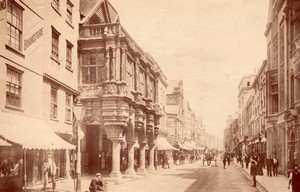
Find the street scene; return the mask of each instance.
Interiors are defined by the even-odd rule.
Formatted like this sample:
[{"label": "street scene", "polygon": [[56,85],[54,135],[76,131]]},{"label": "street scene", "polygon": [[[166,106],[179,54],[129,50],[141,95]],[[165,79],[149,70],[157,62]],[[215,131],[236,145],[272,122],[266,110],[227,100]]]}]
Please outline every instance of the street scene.
[{"label": "street scene", "polygon": [[43,191],[62,192],[137,191],[194,192],[199,191],[300,192],[300,134],[300,0],[187,0],[125,0],[0,0],[0,192],[39,192]]}]

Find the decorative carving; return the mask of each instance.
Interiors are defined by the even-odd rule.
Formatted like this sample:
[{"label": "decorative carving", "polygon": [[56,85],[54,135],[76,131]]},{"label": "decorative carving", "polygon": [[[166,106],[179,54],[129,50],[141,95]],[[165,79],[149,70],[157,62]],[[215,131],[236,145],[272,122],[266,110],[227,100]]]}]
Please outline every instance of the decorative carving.
[{"label": "decorative carving", "polygon": [[105,128],[107,135],[107,137],[111,140],[119,140],[121,141],[123,137],[123,133],[125,126],[117,125],[106,125]]},{"label": "decorative carving", "polygon": [[116,95],[118,91],[117,87],[117,83],[114,81],[106,81],[104,84],[104,95]]}]

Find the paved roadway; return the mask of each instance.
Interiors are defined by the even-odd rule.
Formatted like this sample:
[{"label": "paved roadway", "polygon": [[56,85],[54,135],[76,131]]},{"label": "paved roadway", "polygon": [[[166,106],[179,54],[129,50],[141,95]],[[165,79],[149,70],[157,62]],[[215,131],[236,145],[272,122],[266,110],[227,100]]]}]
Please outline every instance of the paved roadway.
[{"label": "paved roadway", "polygon": [[127,191],[134,192],[200,192],[198,191],[205,192],[256,192],[260,191],[256,188],[251,186],[253,184],[249,180],[239,169],[236,165],[232,164],[224,170],[221,164],[217,167],[202,166],[202,162],[198,162],[194,164],[185,164],[187,165],[173,167],[172,169],[166,169],[162,170],[157,174],[142,178],[118,185],[113,185],[109,186],[109,192],[123,192]]}]

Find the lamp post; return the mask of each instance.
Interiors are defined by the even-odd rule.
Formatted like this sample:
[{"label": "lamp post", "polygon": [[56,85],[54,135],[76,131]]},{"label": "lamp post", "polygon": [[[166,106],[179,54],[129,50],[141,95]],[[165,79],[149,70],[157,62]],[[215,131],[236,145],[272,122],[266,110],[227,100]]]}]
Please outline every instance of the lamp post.
[{"label": "lamp post", "polygon": [[75,106],[73,107],[73,111],[79,125],[78,124],[77,133],[77,158],[76,171],[77,179],[76,188],[76,192],[81,192],[81,159],[80,144],[80,140],[84,137],[84,133],[82,132],[81,127],[82,120],[84,116],[86,111],[85,109],[80,102],[77,102]]}]

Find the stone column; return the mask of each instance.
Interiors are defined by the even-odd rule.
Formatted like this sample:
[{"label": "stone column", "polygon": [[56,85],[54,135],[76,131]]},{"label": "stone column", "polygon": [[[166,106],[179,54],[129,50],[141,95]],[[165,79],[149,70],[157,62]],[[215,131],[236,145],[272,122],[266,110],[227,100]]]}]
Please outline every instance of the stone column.
[{"label": "stone column", "polygon": [[118,82],[119,81],[122,79],[121,76],[121,68],[122,70],[121,65],[123,64],[121,64],[122,62],[121,53],[122,55],[120,46],[119,44],[115,50],[115,62],[114,60],[115,64],[115,74],[116,74],[115,78]]},{"label": "stone column", "polygon": [[139,166],[137,170],[137,174],[142,175],[147,175],[148,173],[146,169],[145,162],[145,151],[146,143],[140,143],[140,155],[139,162]]},{"label": "stone column", "polygon": [[121,178],[120,165],[120,154],[121,144],[121,140],[115,139],[111,139],[112,143],[112,170],[110,174],[110,177],[113,178],[119,179]]},{"label": "stone column", "polygon": [[106,79],[107,81],[110,80],[110,55],[109,48],[106,48]]},{"label": "stone column", "polygon": [[65,174],[65,178],[69,179],[70,177],[70,156],[69,151],[67,148],[65,152],[66,157],[65,161],[66,167]]},{"label": "stone column", "polygon": [[128,157],[128,167],[126,171],[125,172],[126,176],[129,177],[135,178],[136,174],[135,170],[134,169],[134,144],[136,143],[130,142],[132,143],[127,143]]},{"label": "stone column", "polygon": [[154,157],[155,153],[154,155],[155,148],[155,144],[150,144],[149,147],[149,167],[147,168],[148,172],[153,173],[155,172],[154,161]]}]

